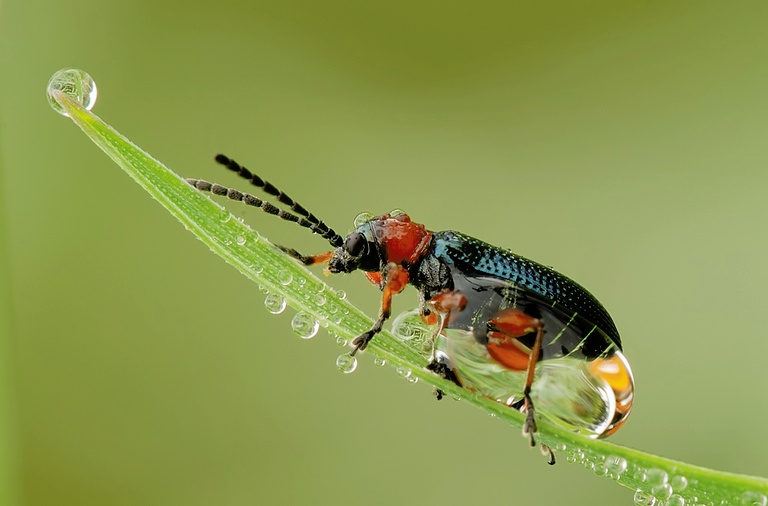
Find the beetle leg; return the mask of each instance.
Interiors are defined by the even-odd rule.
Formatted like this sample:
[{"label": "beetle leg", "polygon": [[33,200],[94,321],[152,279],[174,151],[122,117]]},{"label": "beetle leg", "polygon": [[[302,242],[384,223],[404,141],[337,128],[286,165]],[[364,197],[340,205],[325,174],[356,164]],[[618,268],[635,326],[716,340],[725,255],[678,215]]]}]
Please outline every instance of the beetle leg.
[{"label": "beetle leg", "polygon": [[[530,394],[534,378],[536,365],[540,355],[543,338],[543,325],[540,319],[531,316],[516,308],[508,308],[499,312],[488,324],[490,338],[487,348],[491,356],[505,366],[513,370],[526,370],[525,386],[523,392],[523,404],[517,408],[525,407],[526,419],[522,428],[523,435],[529,437],[531,446],[535,446],[534,435],[537,431],[534,406]],[[533,346],[529,353],[518,346],[518,339],[533,332],[537,332]]]},{"label": "beetle leg", "polygon": [[[438,315],[443,315],[440,331],[441,332],[459,312],[463,311],[468,302],[467,298],[459,291],[454,291],[446,289],[429,300],[428,303],[422,305],[422,319],[428,324],[432,325],[437,323]],[[436,355],[434,347],[436,342],[433,339],[433,347],[430,362],[426,368],[435,373],[444,379],[451,381],[459,386],[463,386],[450,365],[443,362],[438,361]],[[437,400],[441,400],[445,393],[440,389],[435,389],[435,395]]]},{"label": "beetle leg", "polygon": [[392,263],[387,265],[384,281],[381,307],[379,317],[370,330],[355,338],[351,343],[355,346],[350,353],[351,357],[355,355],[357,351],[364,350],[375,335],[381,331],[383,324],[391,315],[391,304],[393,295],[401,293],[408,283],[409,279],[408,271],[403,266]]},{"label": "beetle leg", "polygon": [[277,245],[278,248],[290,256],[299,261],[306,266],[309,266],[328,262],[332,256],[334,252],[329,252],[316,255],[312,256],[306,256],[301,254],[296,250],[291,248],[287,248],[283,246]]},{"label": "beetle leg", "polygon": [[540,353],[543,336],[543,328],[539,320],[536,329],[536,339],[530,357],[528,364],[524,393],[526,418],[522,431],[524,436],[529,436],[531,446],[535,446],[534,435],[537,431],[534,414],[535,414],[533,403],[530,397],[530,393],[534,378],[536,364]]}]

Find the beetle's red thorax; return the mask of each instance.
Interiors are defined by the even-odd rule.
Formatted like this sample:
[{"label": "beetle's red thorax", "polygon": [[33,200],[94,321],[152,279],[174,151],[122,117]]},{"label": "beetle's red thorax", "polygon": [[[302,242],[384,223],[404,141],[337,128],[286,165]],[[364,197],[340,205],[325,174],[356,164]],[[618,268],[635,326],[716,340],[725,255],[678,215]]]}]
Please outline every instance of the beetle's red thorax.
[{"label": "beetle's red thorax", "polygon": [[413,264],[425,253],[428,248],[432,234],[421,224],[412,222],[409,216],[403,213],[394,216],[386,215],[375,218],[372,223],[372,227],[379,245],[383,250],[387,261],[398,265]]}]

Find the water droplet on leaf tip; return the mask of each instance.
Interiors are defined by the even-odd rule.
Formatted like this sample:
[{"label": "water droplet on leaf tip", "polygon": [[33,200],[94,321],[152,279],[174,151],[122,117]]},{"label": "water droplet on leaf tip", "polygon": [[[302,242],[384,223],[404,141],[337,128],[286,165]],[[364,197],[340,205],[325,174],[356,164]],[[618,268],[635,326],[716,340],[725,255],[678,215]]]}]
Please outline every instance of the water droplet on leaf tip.
[{"label": "water droplet on leaf tip", "polygon": [[269,293],[265,298],[264,304],[268,311],[273,314],[279,314],[283,312],[286,308],[287,304],[286,300],[281,296],[273,293]]},{"label": "water droplet on leaf tip", "polygon": [[62,69],[53,74],[47,85],[47,96],[49,103],[53,109],[64,116],[69,116],[59,103],[55,99],[54,92],[58,91],[63,93],[75,101],[82,107],[87,110],[91,110],[96,102],[97,96],[97,92],[96,83],[87,72],[79,69]]},{"label": "water droplet on leaf tip", "polygon": [[351,373],[355,371],[357,367],[357,358],[346,353],[339,356],[336,360],[336,365],[339,370],[344,373],[347,374]]},{"label": "water droplet on leaf tip", "polygon": [[291,323],[292,328],[299,337],[305,339],[309,339],[315,336],[319,329],[319,322],[309,314],[304,312],[300,312],[293,316]]}]

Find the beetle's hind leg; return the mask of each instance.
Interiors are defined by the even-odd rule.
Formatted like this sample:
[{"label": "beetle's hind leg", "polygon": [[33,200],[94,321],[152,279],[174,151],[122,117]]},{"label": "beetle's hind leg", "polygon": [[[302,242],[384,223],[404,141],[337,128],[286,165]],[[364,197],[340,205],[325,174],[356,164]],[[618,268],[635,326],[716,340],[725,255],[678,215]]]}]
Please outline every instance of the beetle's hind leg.
[{"label": "beetle's hind leg", "polygon": [[[459,291],[446,289],[432,298],[426,303],[422,302],[422,319],[428,324],[433,325],[437,323],[439,318],[438,314],[442,316],[440,332],[450,323],[457,314],[464,310],[468,302],[467,298]],[[443,378],[452,382],[461,387],[463,386],[449,363],[439,360],[435,348],[435,343],[433,339],[433,347],[430,363],[425,367]],[[437,400],[441,400],[444,396],[444,392],[438,388],[434,392]]]}]

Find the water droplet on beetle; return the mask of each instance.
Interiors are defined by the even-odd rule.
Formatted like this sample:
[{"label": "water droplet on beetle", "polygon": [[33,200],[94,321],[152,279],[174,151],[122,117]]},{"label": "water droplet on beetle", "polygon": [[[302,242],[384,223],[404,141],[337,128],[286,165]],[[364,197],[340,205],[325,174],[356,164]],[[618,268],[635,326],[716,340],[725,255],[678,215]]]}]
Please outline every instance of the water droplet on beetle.
[{"label": "water droplet on beetle", "polygon": [[655,497],[641,489],[637,489],[634,495],[633,501],[636,506],[655,506],[657,501]]},{"label": "water droplet on beetle", "polygon": [[357,215],[354,220],[353,223],[354,228],[357,228],[373,219],[374,215],[368,212],[362,212]]},{"label": "water droplet on beetle", "polygon": [[339,370],[344,373],[347,374],[354,372],[357,366],[357,358],[346,353],[339,356],[336,360],[336,365]]},{"label": "water droplet on beetle", "polygon": [[87,72],[79,69],[63,69],[54,73],[48,82],[46,92],[49,103],[53,109],[63,116],[69,117],[69,115],[56,100],[54,96],[55,92],[61,92],[77,102],[81,106],[87,110],[91,110],[95,104],[97,97],[97,90],[96,83]]},{"label": "water droplet on beetle", "polygon": [[315,336],[319,329],[319,322],[313,317],[307,313],[303,312],[298,312],[293,318],[291,322],[292,330],[300,337],[304,339],[309,339]]},{"label": "water droplet on beetle", "polygon": [[286,309],[287,304],[286,300],[281,296],[277,294],[273,293],[269,293],[265,298],[264,302],[265,306],[270,313],[274,314],[278,314],[282,313]]}]

